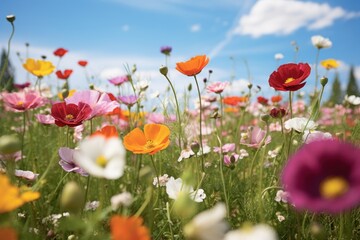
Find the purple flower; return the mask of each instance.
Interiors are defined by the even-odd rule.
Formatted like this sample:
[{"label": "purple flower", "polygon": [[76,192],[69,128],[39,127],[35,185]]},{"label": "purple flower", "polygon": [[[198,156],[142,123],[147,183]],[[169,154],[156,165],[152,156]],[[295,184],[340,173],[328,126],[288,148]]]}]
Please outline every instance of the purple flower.
[{"label": "purple flower", "polygon": [[59,163],[63,169],[64,170],[67,172],[73,172],[81,174],[83,176],[88,176],[88,173],[77,165],[75,163],[73,159],[74,152],[76,151],[76,150],[65,147],[61,147],[58,152],[61,159],[59,162]]},{"label": "purple flower", "polygon": [[118,99],[124,104],[130,107],[132,106],[137,102],[139,98],[137,96],[133,95],[130,95],[126,96],[118,96]]},{"label": "purple flower", "polygon": [[110,79],[109,82],[116,86],[118,86],[128,81],[128,76],[126,75],[124,76],[120,76]]},{"label": "purple flower", "polygon": [[289,193],[289,201],[298,209],[303,209],[318,213],[322,212],[329,213],[338,213],[355,207],[360,204],[360,149],[348,143],[342,142],[335,140],[325,140],[321,141],[315,141],[305,145],[297,152],[292,156],[283,170],[282,179],[285,191]]},{"label": "purple flower", "polygon": [[162,46],[160,49],[161,53],[165,54],[165,55],[169,56],[172,50],[172,47],[168,46]]}]

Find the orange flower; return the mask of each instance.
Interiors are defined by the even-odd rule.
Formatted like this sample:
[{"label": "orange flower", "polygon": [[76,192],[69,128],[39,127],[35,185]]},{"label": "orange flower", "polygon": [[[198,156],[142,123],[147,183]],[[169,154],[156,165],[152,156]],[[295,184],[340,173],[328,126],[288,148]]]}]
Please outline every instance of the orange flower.
[{"label": "orange flower", "polygon": [[106,138],[111,138],[113,137],[118,138],[118,133],[115,126],[105,126],[99,130],[95,131],[91,136],[91,137],[95,136],[99,136],[100,135],[105,137]]},{"label": "orange flower", "polygon": [[200,56],[196,56],[185,62],[180,62],[176,63],[176,68],[177,70],[185,75],[190,76],[194,76],[200,73],[204,67],[208,64],[209,60],[209,58],[205,55],[198,55]]},{"label": "orange flower", "polygon": [[136,154],[148,154],[152,155],[161,150],[165,149],[170,143],[169,137],[170,131],[168,127],[164,125],[160,124],[145,124],[143,133],[138,127],[134,129],[124,137],[124,145],[126,149]]},{"label": "orange flower", "polygon": [[281,101],[282,100],[282,96],[280,95],[276,95],[271,97],[271,101],[274,103],[277,103]]},{"label": "orange flower", "polygon": [[246,96],[241,96],[243,97],[235,96],[229,96],[231,97],[226,97],[223,99],[223,103],[227,105],[233,106],[237,106],[240,103],[245,103],[250,99]]},{"label": "orange flower", "polygon": [[148,228],[142,225],[143,221],[142,218],[133,216],[131,217],[124,217],[117,215],[111,217],[110,224],[112,240],[150,240],[150,236]]},{"label": "orange flower", "polygon": [[12,228],[7,227],[5,228],[0,228],[0,239],[12,240],[16,240],[18,239],[16,231]]}]

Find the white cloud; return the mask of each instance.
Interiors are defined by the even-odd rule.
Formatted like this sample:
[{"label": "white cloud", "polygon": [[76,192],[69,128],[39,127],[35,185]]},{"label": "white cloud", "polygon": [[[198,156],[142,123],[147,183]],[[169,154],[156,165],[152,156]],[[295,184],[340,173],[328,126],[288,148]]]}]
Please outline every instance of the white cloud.
[{"label": "white cloud", "polygon": [[258,0],[253,6],[248,14],[239,18],[238,25],[234,30],[234,34],[249,35],[256,38],[265,35],[287,35],[301,28],[306,28],[310,30],[315,30],[330,26],[335,22],[333,21],[343,18],[349,18],[358,17],[360,13],[348,12],[340,7],[332,7],[326,3],[318,3],[309,1],[287,0]]},{"label": "white cloud", "polygon": [[199,32],[201,29],[201,25],[199,24],[194,24],[190,27],[190,31],[193,32]]}]

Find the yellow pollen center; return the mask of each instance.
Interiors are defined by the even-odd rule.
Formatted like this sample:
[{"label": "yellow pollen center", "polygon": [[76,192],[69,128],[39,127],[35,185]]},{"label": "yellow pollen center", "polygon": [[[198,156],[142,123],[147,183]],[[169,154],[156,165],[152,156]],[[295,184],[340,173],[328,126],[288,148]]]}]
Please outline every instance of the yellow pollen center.
[{"label": "yellow pollen center", "polygon": [[102,167],[105,167],[108,161],[107,160],[104,155],[101,155],[97,157],[96,160],[96,164]]},{"label": "yellow pollen center", "polygon": [[67,114],[65,118],[68,120],[71,120],[75,117],[71,114]]},{"label": "yellow pollen center", "polygon": [[285,84],[287,84],[295,80],[294,78],[290,77],[291,78],[287,78],[285,82]]},{"label": "yellow pollen center", "polygon": [[24,104],[24,102],[22,101],[18,101],[17,104],[17,106],[23,106]]},{"label": "yellow pollen center", "polygon": [[145,143],[145,148],[150,149],[150,148],[154,148],[154,144],[152,140],[147,140],[146,145]]},{"label": "yellow pollen center", "polygon": [[320,192],[321,196],[327,199],[333,199],[339,197],[343,195],[348,191],[349,187],[348,182],[342,177],[330,177],[323,180],[320,184]]}]

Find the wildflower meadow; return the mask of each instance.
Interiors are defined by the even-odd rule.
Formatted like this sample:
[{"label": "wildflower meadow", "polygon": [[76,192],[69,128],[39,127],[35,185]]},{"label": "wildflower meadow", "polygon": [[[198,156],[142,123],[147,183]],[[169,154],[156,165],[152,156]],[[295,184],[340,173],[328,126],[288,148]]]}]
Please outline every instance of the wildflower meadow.
[{"label": "wildflower meadow", "polygon": [[[360,94],[355,80],[354,94],[341,96],[341,100],[327,97],[333,92],[328,74],[337,71],[340,62],[335,59],[322,59],[321,53],[332,47],[332,41],[324,36],[314,34],[310,40],[316,62],[295,61],[278,64],[266,78],[268,91],[264,91],[255,80],[248,82],[245,91],[230,95],[225,91],[233,87],[233,80],[221,81],[212,78],[212,59],[199,49],[199,54],[177,62],[174,67],[168,63],[173,55],[171,46],[159,46],[159,53],[165,57],[165,64],[156,69],[167,92],[148,93],[150,83],[138,77],[136,66],[124,66],[126,74],[107,79],[110,89],[102,89],[96,77],[92,77],[87,68],[92,59],[78,59],[72,69],[62,68],[62,61],[72,49],[55,48],[51,57],[37,58],[31,56],[31,46],[27,45],[29,56],[20,58],[23,72],[29,75],[29,81],[6,78],[12,35],[9,36],[7,54],[0,70],[0,240],[27,239],[35,240],[52,239],[146,240],[153,239],[225,240],[326,239],[360,239]],[[73,89],[72,74],[80,69],[89,84],[82,89]],[[169,70],[175,70],[190,81],[186,89],[175,88],[174,84],[177,80]],[[14,31],[16,16],[10,14],[6,19]],[[305,93],[304,86],[311,83],[315,87]],[[284,57],[278,53],[274,58],[279,60]]]}]

